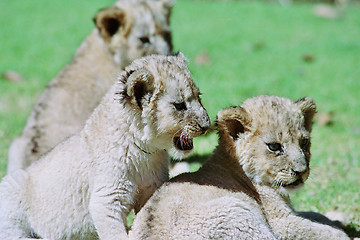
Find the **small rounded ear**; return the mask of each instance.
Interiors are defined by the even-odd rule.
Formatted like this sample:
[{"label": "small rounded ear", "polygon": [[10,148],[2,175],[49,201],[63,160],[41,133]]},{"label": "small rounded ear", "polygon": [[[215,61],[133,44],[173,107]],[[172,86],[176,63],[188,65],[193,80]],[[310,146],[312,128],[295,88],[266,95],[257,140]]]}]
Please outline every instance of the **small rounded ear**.
[{"label": "small rounded ear", "polygon": [[159,2],[162,4],[163,8],[168,9],[170,11],[174,5],[175,3],[175,1],[173,0],[160,0]]},{"label": "small rounded ear", "polygon": [[239,136],[239,134],[246,132],[244,131],[249,131],[251,124],[251,119],[249,115],[244,108],[240,107],[232,107],[230,108],[226,108],[220,111],[217,116],[217,123],[218,129],[221,134],[226,134],[230,135],[233,139],[235,141]]},{"label": "small rounded ear", "polygon": [[166,16],[167,24],[170,24],[170,18],[172,10],[172,8],[174,5],[174,0],[161,0],[162,6],[163,7],[165,16]]},{"label": "small rounded ear", "polygon": [[178,51],[179,52],[171,53],[170,56],[174,56],[178,58],[180,60],[187,65],[188,64],[188,60],[182,52]]},{"label": "small rounded ear", "polygon": [[137,106],[142,110],[143,108],[143,104],[150,101],[151,96],[154,91],[154,77],[151,73],[151,72],[144,68],[142,68],[131,73],[127,80],[127,96],[129,96],[132,103]]},{"label": "small rounded ear", "polygon": [[295,103],[300,109],[304,117],[304,122],[303,124],[305,128],[308,132],[311,132],[312,128],[313,119],[316,112],[316,105],[314,100],[310,98],[306,98],[306,97],[295,102]]},{"label": "small rounded ear", "polygon": [[124,28],[124,35],[126,35],[130,28],[127,23],[126,19],[126,15],[125,11],[120,9],[117,7],[108,7],[110,8],[103,9],[98,12],[94,19],[94,22],[99,31],[100,34],[104,40],[109,41],[110,41],[111,37],[118,32],[120,28]]}]

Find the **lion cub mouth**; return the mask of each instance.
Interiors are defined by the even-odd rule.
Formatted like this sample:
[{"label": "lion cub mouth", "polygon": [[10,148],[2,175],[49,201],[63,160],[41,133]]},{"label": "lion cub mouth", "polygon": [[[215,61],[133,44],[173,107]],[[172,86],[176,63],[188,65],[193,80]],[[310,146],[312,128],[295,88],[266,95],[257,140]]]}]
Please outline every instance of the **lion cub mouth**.
[{"label": "lion cub mouth", "polygon": [[188,150],[192,150],[193,148],[193,138],[185,137],[186,136],[181,136],[179,137],[174,137],[173,142],[174,140],[174,145],[180,150],[186,151]]},{"label": "lion cub mouth", "polygon": [[297,180],[291,183],[285,185],[284,187],[288,188],[292,188],[301,186],[304,182],[301,178],[298,178]]}]

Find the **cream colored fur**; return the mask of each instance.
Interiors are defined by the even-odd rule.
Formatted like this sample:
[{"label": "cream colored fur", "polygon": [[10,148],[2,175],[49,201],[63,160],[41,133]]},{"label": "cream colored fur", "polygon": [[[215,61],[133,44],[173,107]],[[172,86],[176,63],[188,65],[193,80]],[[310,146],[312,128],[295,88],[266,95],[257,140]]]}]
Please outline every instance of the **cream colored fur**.
[{"label": "cream colored fur", "polygon": [[0,240],[9,240],[36,237],[52,239],[127,239],[126,218],[130,210],[135,208],[136,213],[151,195],[168,177],[168,155],[166,149],[170,149],[177,157],[182,157],[191,151],[193,138],[203,133],[210,127],[210,120],[199,99],[199,91],[193,82],[191,75],[187,68],[186,60],[181,52],[174,56],[150,56],[136,60],[122,72],[118,81],[110,89],[88,120],[83,129],[60,144],[26,170],[19,170],[5,177],[0,185]]},{"label": "cream colored fur", "polygon": [[113,83],[117,75],[134,59],[151,54],[168,54],[171,50],[171,34],[169,26],[169,20],[172,2],[168,0],[119,0],[111,7],[99,11],[94,19],[96,27],[78,49],[73,59],[48,85],[36,103],[32,111],[21,136],[14,140],[9,151],[8,172],[25,168],[65,138],[81,129],[89,116]]},{"label": "cream colored fur", "polygon": [[302,184],[307,178],[309,174],[310,146],[310,136],[312,121],[316,108],[314,101],[307,98],[294,102],[287,99],[273,96],[260,96],[248,100],[240,107],[235,107],[222,110],[218,114],[219,143],[213,154],[198,172],[185,174],[176,177],[163,185],[149,200],[136,217],[130,234],[130,239],[253,239],[257,240],[272,239],[311,239],[315,240],[344,239],[350,239],[341,230],[325,225],[311,221],[298,215],[291,206],[287,190]]}]

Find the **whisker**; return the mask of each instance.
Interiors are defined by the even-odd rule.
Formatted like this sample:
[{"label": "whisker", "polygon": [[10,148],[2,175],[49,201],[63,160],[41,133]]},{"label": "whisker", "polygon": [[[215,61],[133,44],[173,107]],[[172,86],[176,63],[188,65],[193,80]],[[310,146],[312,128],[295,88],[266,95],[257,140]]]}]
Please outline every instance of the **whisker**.
[{"label": "whisker", "polygon": [[282,187],[284,185],[284,181],[282,180],[280,180],[279,183],[279,187]]},{"label": "whisker", "polygon": [[182,147],[187,144],[186,133],[183,132],[185,131],[183,131],[180,136],[181,144]]},{"label": "whisker", "polygon": [[184,143],[181,139],[180,137],[178,141],[180,141],[180,144],[182,148],[184,147]]},{"label": "whisker", "polygon": [[191,139],[192,137],[190,133],[188,132],[186,135],[188,139]]},{"label": "whisker", "polygon": [[[172,139],[173,141],[174,139],[179,132],[183,132],[183,128],[181,128],[173,134]],[[180,134],[180,136],[181,136],[181,135]]]},{"label": "whisker", "polygon": [[275,188],[279,188],[283,186],[284,184],[283,178],[282,180],[279,176],[275,176],[277,177],[275,178],[273,183],[272,184],[273,187]]}]

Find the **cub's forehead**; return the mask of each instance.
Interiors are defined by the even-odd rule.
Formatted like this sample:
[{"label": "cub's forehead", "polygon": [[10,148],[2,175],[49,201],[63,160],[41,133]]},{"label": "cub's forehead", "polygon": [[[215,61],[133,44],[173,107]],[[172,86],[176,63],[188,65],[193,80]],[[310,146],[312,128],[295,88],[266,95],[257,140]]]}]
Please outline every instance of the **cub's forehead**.
[{"label": "cub's forehead", "polygon": [[187,63],[185,59],[179,56],[167,56],[169,57],[162,58],[157,62],[149,62],[148,65],[149,70],[154,73],[155,80],[164,90],[170,94],[179,95],[179,94],[184,96],[182,97],[186,97],[194,95],[197,96],[199,95],[199,89],[195,84],[193,80],[192,76],[187,66]]},{"label": "cub's forehead", "polygon": [[252,120],[253,127],[261,132],[265,132],[272,135],[278,135],[278,137],[292,136],[294,137],[305,134],[302,126],[303,120],[303,115],[301,111],[297,105],[289,99],[272,96],[263,96],[251,99],[243,104],[243,106],[250,116]]},{"label": "cub's forehead", "polygon": [[119,0],[115,2],[113,6],[120,8],[132,13],[133,11],[134,15],[138,11],[144,12],[145,11],[150,11],[148,10],[149,8],[147,2],[143,0]]},{"label": "cub's forehead", "polygon": [[183,73],[185,72],[170,72],[172,73],[162,75],[160,81],[161,79],[161,85],[165,87],[164,88],[165,92],[169,94],[178,98],[183,98],[181,99],[185,100],[189,98],[195,97],[197,98],[200,94],[198,87],[194,84],[193,80],[190,75],[186,74]]},{"label": "cub's forehead", "polygon": [[131,0],[126,0],[124,1],[118,1],[114,3],[114,6],[125,11],[125,14],[131,25],[135,25],[137,28],[149,26],[154,27],[154,26],[159,27],[164,27],[168,28],[165,18],[164,14],[162,12],[161,8],[158,8],[152,4],[146,1],[136,0],[137,1]]},{"label": "cub's forehead", "polygon": [[177,98],[181,97],[184,101],[185,100],[195,97],[197,100],[200,93],[198,87],[194,84],[192,76],[187,65],[187,61],[185,57],[182,53],[177,53],[179,54],[169,56],[159,55],[152,55],[135,60],[127,69],[128,72],[143,68],[147,69],[152,75],[156,86],[162,92],[172,95]]},{"label": "cub's forehead", "polygon": [[290,100],[286,98],[282,98],[275,96],[259,96],[252,98],[248,99],[243,103],[242,107],[251,115],[258,117],[263,116],[266,118],[280,119],[285,118],[298,118],[301,113],[300,109],[296,105],[295,103]]}]

